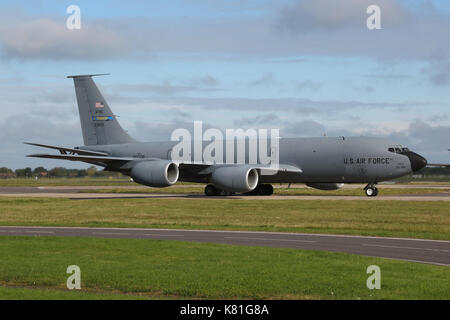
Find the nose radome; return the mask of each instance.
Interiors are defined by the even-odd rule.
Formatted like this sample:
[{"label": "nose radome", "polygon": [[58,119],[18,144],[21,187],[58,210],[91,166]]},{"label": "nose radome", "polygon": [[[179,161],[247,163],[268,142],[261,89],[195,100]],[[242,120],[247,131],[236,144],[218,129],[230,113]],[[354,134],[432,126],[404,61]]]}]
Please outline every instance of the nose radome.
[{"label": "nose radome", "polygon": [[427,165],[427,160],[423,157],[416,153],[411,151],[406,154],[410,160],[411,166],[412,171],[415,172],[423,168]]}]

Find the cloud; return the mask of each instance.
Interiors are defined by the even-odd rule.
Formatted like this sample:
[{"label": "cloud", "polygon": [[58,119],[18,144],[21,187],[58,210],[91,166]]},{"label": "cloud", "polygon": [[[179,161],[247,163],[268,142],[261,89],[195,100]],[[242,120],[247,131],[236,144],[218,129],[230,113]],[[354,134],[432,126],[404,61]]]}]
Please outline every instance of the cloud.
[{"label": "cloud", "polygon": [[[450,131],[450,125],[433,125],[422,120],[416,120],[409,123],[379,123],[373,122],[366,124],[352,118],[341,121],[337,124],[323,119],[322,114],[315,114],[320,120],[312,118],[301,120],[297,120],[288,113],[287,117],[273,112],[267,112],[253,117],[244,117],[233,122],[235,127],[251,128],[279,128],[282,137],[315,137],[324,135],[331,136],[343,135],[348,136],[374,136],[388,138],[394,142],[404,144],[428,158],[432,162],[450,162],[450,157],[448,152]],[[84,167],[82,163],[77,163],[26,158],[25,154],[39,153],[44,151],[32,147],[23,145],[24,141],[37,142],[67,146],[75,146],[83,144],[78,115],[66,116],[63,111],[57,115],[44,113],[30,114],[17,114],[4,117],[0,122],[2,133],[0,140],[2,147],[0,151],[1,166],[6,166],[15,168],[27,166],[36,167],[42,165],[46,167],[62,166],[73,167]],[[123,127],[129,130],[130,134],[141,141],[161,141],[168,140],[174,129],[185,128],[192,131],[193,123],[184,116],[189,115],[179,107],[167,108],[165,122],[134,120],[125,121],[119,118]],[[217,122],[213,124],[205,122],[204,129],[215,126],[222,130],[223,122]]]},{"label": "cloud", "polygon": [[0,151],[0,166],[6,166],[14,169],[27,166],[36,167],[42,165],[48,168],[59,166],[74,167],[86,167],[80,163],[58,161],[54,160],[44,161],[40,159],[27,158],[26,155],[31,154],[48,152],[41,149],[22,144],[25,142],[38,142],[46,144],[53,144],[67,146],[75,146],[82,145],[82,138],[80,124],[75,118],[62,118],[65,120],[54,118],[49,118],[44,115],[31,115],[24,114],[8,116],[0,120],[0,127],[2,130],[0,137],[0,143],[2,147]]},{"label": "cloud", "polygon": [[314,137],[323,136],[326,132],[325,126],[324,126],[316,121],[312,120],[302,120],[304,121],[299,121],[286,123],[284,127],[280,130],[281,136],[296,137]]},{"label": "cloud", "polygon": [[450,85],[450,60],[447,60],[443,61],[436,61],[431,63],[428,69],[424,69],[429,75],[430,81],[433,85],[440,86],[446,86]]},{"label": "cloud", "polygon": [[238,127],[248,128],[247,127],[255,128],[259,126],[266,126],[269,124],[280,124],[281,120],[280,119],[276,114],[272,113],[268,113],[268,114],[259,115],[254,117],[245,117],[234,121],[234,125]]},{"label": "cloud", "polygon": [[250,86],[268,86],[273,84],[276,83],[275,77],[274,77],[273,73],[269,72],[263,73],[260,77],[255,80],[251,82],[250,81]]},{"label": "cloud", "polygon": [[0,25],[0,44],[4,56],[8,58],[27,59],[101,59],[114,57],[117,58],[128,54],[129,46],[125,38],[113,30],[109,29],[100,22],[93,23],[92,25],[87,24],[83,24],[81,29],[77,30],[70,30],[66,28],[64,21],[57,21],[47,18],[19,20],[3,19]]},{"label": "cloud", "polygon": [[308,90],[315,91],[319,90],[322,86],[322,84],[320,83],[309,80],[304,80],[306,81],[299,82],[296,86],[297,90],[300,91]]},{"label": "cloud", "polygon": [[[406,2],[391,0],[317,0],[313,1],[303,0],[298,0],[291,4],[281,9],[274,24],[276,31],[281,34],[281,38],[288,39],[293,42],[291,49],[300,51],[304,54],[318,54],[344,56],[366,56],[387,59],[432,59],[438,54],[445,57],[450,57],[450,45],[442,40],[450,36],[449,13],[438,13],[430,2],[426,11],[416,10],[410,10]],[[382,30],[368,30],[366,26],[366,20],[369,16],[366,12],[367,6],[376,4],[381,8],[381,22]]]},{"label": "cloud", "polygon": [[[0,45],[3,57],[21,59],[93,60],[104,59],[154,59],[158,57],[174,57],[173,53],[188,58],[199,53],[220,60],[231,55],[243,58],[249,55],[277,59],[281,62],[294,62],[298,56],[315,55],[342,56],[359,56],[389,59],[434,59],[437,55],[450,58],[450,43],[443,40],[450,38],[450,16],[430,9],[426,13],[409,10],[404,2],[389,0],[299,0],[278,10],[279,5],[266,4],[269,9],[263,10],[264,14],[250,17],[239,15],[225,15],[213,20],[201,15],[195,18],[166,16],[156,18],[125,16],[83,21],[81,30],[67,30],[64,17],[8,16],[7,12],[0,15]],[[366,27],[366,7],[371,4],[379,4],[382,12],[382,30],[369,31]],[[295,60],[285,60],[286,56]],[[212,79],[203,79],[212,83]]]},{"label": "cloud", "polygon": [[358,92],[365,93],[367,94],[370,93],[374,92],[375,88],[369,85],[365,85],[367,86],[359,87],[354,87],[354,90]]},{"label": "cloud", "polygon": [[198,79],[194,79],[192,80],[194,84],[201,85],[209,87],[214,87],[219,85],[219,81],[217,79],[210,75],[207,75],[203,77]]},{"label": "cloud", "polygon": [[427,123],[422,120],[416,120],[411,123],[408,130],[408,134],[410,138],[415,140],[415,143],[421,147],[421,149],[429,151],[433,150],[437,147],[442,150],[446,150],[450,148],[450,126],[439,125],[433,126]]},{"label": "cloud", "polygon": [[174,85],[169,83],[165,83],[160,85],[144,84],[126,84],[118,85],[113,88],[114,91],[119,92],[119,91],[126,92],[151,93],[163,96],[170,96],[188,92],[209,91],[217,91],[217,88],[213,88],[201,86],[185,85]]},{"label": "cloud", "polygon": [[306,115],[332,115],[355,109],[383,109],[385,108],[399,110],[410,107],[413,103],[368,102],[352,100],[345,101],[335,100],[314,100],[303,98],[230,98],[215,98],[185,97],[178,96],[170,98],[161,97],[151,98],[153,102],[177,104],[191,108],[203,109],[211,111],[215,110],[238,111],[265,111],[281,113],[294,113]]},{"label": "cloud", "polygon": [[366,22],[368,15],[365,10],[371,5],[379,5],[382,15],[382,22],[384,26],[390,26],[399,25],[407,22],[410,17],[409,11],[398,2],[394,0],[317,0],[313,1],[305,0],[297,0],[294,4],[283,8],[280,12],[277,23],[277,28],[293,33],[307,33],[311,31],[335,31],[339,29],[356,28],[361,29],[366,27]]}]

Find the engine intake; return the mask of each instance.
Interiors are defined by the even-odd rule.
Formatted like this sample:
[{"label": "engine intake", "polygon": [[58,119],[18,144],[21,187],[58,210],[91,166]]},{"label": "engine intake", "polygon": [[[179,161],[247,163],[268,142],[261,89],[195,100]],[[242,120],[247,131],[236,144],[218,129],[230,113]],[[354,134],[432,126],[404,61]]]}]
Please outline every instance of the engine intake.
[{"label": "engine intake", "polygon": [[177,182],[179,175],[179,170],[178,166],[174,163],[170,161],[162,160],[156,160],[154,161],[145,161],[137,163],[132,169],[130,175],[133,179],[137,183],[152,187],[166,187],[174,184]]},{"label": "engine intake", "polygon": [[217,187],[226,191],[235,192],[247,192],[251,191],[257,187],[259,178],[257,170],[253,168],[246,166],[226,166],[224,167],[220,167],[214,170],[212,174],[212,183]]}]

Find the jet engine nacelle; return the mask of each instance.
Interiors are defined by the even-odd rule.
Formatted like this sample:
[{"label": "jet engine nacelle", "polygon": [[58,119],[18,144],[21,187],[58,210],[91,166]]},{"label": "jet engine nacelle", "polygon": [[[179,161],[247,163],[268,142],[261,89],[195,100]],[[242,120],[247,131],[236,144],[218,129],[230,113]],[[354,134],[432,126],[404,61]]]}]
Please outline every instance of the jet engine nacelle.
[{"label": "jet engine nacelle", "polygon": [[166,187],[174,184],[177,182],[179,175],[179,170],[178,166],[174,163],[170,161],[166,160],[156,160],[154,161],[143,161],[138,163],[132,168],[130,176],[136,182],[140,184],[152,187]]},{"label": "jet engine nacelle", "polygon": [[247,192],[251,191],[257,187],[258,183],[258,174],[257,169],[246,166],[226,166],[224,167],[220,167],[214,170],[212,174],[212,183],[217,187],[223,190],[233,192]]},{"label": "jet engine nacelle", "polygon": [[307,183],[306,185],[313,188],[321,190],[336,190],[342,188],[344,184],[342,183]]}]

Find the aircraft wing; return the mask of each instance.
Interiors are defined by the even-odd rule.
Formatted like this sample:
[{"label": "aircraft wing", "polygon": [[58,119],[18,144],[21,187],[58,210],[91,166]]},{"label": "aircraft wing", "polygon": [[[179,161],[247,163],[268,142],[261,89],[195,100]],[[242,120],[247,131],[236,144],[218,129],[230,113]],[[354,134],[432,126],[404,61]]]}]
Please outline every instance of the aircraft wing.
[{"label": "aircraft wing", "polygon": [[[102,166],[122,167],[130,169],[133,165],[131,162],[129,166],[126,162],[137,161],[151,161],[160,160],[162,159],[150,158],[118,157],[110,156],[106,153],[87,150],[40,144],[27,142],[23,143],[25,144],[52,149],[59,150],[60,154],[35,154],[27,155],[27,157],[43,158],[85,162]],[[205,162],[173,161],[183,170],[193,171],[201,175],[210,175],[215,169],[228,164],[217,164]],[[298,174],[303,172],[301,169],[295,166],[286,164],[281,164],[276,167],[264,165],[249,165],[258,170],[263,174],[271,175],[279,173],[290,174]],[[241,164],[231,164],[231,166],[238,166]]]},{"label": "aircraft wing", "polygon": [[292,173],[303,173],[303,171],[299,168],[295,166],[286,164],[280,164],[277,166],[256,166],[255,168],[263,171],[277,173],[275,172],[281,173],[279,172]]},{"label": "aircraft wing", "polygon": [[247,164],[218,164],[197,162],[193,162],[173,161],[179,165],[180,169],[197,169],[199,174],[210,174],[217,168],[223,166],[241,166],[239,165],[248,166],[257,169],[264,173],[269,175],[279,173],[284,173],[299,174],[304,172],[301,169],[295,166],[286,164],[280,164],[277,166],[272,166],[256,164],[257,165]]}]

